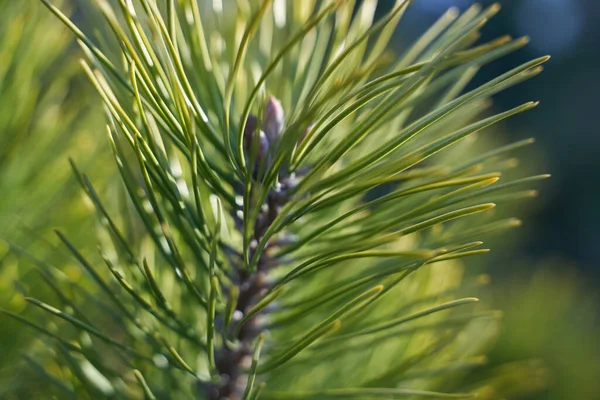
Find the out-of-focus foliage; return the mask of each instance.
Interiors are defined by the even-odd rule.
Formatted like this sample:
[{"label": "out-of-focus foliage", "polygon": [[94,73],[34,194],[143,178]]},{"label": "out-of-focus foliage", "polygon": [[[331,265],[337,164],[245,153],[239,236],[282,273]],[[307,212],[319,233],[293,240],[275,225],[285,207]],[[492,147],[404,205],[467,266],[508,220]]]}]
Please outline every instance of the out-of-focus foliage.
[{"label": "out-of-focus foliage", "polygon": [[97,129],[95,120],[90,118],[90,114],[99,115],[98,111],[90,108],[97,103],[90,95],[87,85],[81,85],[82,79],[76,57],[71,54],[74,41],[68,31],[37,2],[32,2],[25,7],[20,1],[3,1],[0,6],[0,186],[2,193],[0,200],[0,233],[4,235],[8,232],[24,226],[33,230],[50,225],[63,226],[65,221],[77,219],[76,210],[71,209],[69,199],[74,196],[73,186],[66,183],[73,180],[65,156],[71,154],[81,161],[97,152],[101,145],[90,137],[90,132]]},{"label": "out-of-focus foliage", "polygon": [[[493,294],[490,303],[503,312],[499,337],[489,356],[489,363],[479,374],[498,375],[502,370],[516,382],[524,382],[517,377],[524,373],[521,368],[533,367],[528,375],[530,387],[521,387],[515,391],[506,393],[508,398],[535,400],[592,399],[600,392],[600,380],[594,378],[600,375],[600,349],[597,339],[600,335],[600,299],[593,281],[585,281],[584,276],[576,272],[580,268],[572,262],[561,260],[559,256],[550,255],[541,260],[524,260],[515,255],[526,253],[531,225],[536,217],[537,210],[549,201],[547,195],[548,187],[544,187],[534,203],[531,199],[537,194],[530,190],[524,194],[522,201],[515,201],[505,204],[501,211],[510,215],[518,215],[523,218],[523,226],[507,235],[497,235],[487,238],[486,244],[501,251],[493,251],[485,257],[472,258],[466,262],[469,273],[489,273],[492,277],[488,293]],[[539,169],[543,158],[535,146],[530,146],[520,151],[520,163],[516,158],[509,161],[512,167],[503,171],[503,178],[518,173],[530,173]],[[506,136],[502,129],[481,137],[469,150],[476,152],[485,147],[501,145]],[[504,384],[504,388],[515,385]],[[472,378],[479,376],[476,372]]]},{"label": "out-of-focus foliage", "polygon": [[[0,0],[0,308],[20,309],[24,305],[21,290],[35,290],[43,296],[46,291],[40,286],[41,276],[36,270],[35,263],[25,252],[33,254],[46,262],[59,264],[65,273],[69,273],[69,265],[54,247],[57,241],[51,230],[52,226],[88,235],[93,224],[89,223],[89,208],[83,204],[67,158],[70,155],[85,164],[105,146],[93,138],[101,113],[86,81],[82,78],[76,56],[72,35],[39,2]],[[29,330],[4,320],[0,325],[0,398],[12,398],[8,395],[19,387],[36,386],[37,378],[23,372],[24,359],[22,353],[35,347]],[[88,241],[80,234],[77,242],[84,246]],[[93,175],[104,175],[100,165]],[[35,393],[28,388],[26,394]]]},{"label": "out-of-focus foliage", "polygon": [[[548,375],[546,389],[540,393],[521,397],[526,399],[547,400],[578,399],[594,399],[600,391],[600,348],[598,340],[600,336],[600,299],[591,282],[584,282],[580,276],[572,271],[576,268],[566,261],[550,259],[546,262],[530,263],[517,263],[523,271],[519,276],[504,279],[493,286],[494,304],[505,311],[499,340],[490,356],[490,360],[494,365],[526,357],[543,361]],[[536,272],[531,276],[526,272],[535,268]]]}]

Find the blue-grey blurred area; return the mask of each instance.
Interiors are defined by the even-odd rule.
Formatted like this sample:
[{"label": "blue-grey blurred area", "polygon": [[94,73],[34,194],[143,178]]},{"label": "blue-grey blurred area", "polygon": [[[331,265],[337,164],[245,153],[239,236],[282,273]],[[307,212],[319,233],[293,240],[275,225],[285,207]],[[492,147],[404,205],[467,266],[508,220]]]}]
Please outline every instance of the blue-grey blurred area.
[{"label": "blue-grey blurred area", "polygon": [[[500,2],[502,9],[484,28],[484,41],[509,33],[514,37],[529,35],[531,42],[527,47],[484,68],[479,74],[474,84],[484,82],[517,65],[533,58],[548,54],[553,58],[545,65],[545,72],[538,77],[498,95],[495,99],[496,108],[505,109],[530,100],[540,100],[541,104],[537,109],[509,120],[505,126],[510,140],[536,137],[537,151],[542,155],[541,164],[536,172],[547,172],[553,175],[552,179],[544,183],[536,211],[525,218],[526,235],[521,239],[517,254],[511,254],[511,258],[525,257],[535,259],[554,255],[574,261],[587,277],[600,280],[600,157],[599,109],[600,77],[597,72],[600,61],[600,0],[506,0]],[[419,35],[450,7],[465,9],[473,4],[473,0],[416,0],[403,18],[399,34]],[[381,13],[395,2],[389,0],[380,2]],[[483,6],[492,5],[493,1],[478,1]],[[401,47],[406,44],[400,35],[397,41]]]}]

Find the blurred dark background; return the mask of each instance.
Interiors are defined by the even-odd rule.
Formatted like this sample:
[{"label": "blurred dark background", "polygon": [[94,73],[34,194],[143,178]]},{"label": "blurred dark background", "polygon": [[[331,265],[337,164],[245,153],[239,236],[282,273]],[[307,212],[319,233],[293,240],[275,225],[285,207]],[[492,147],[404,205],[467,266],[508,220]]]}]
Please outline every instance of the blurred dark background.
[{"label": "blurred dark background", "polygon": [[[539,199],[532,214],[525,216],[525,231],[510,258],[517,259],[536,259],[552,257],[570,260],[569,268],[577,268],[588,278],[600,284],[600,210],[600,138],[598,127],[600,80],[597,67],[600,63],[600,0],[506,0],[500,2],[502,9],[485,27],[483,40],[489,40],[508,33],[515,37],[528,35],[532,41],[527,47],[487,66],[480,72],[475,83],[486,81],[530,59],[548,54],[553,57],[545,66],[544,74],[495,96],[496,109],[506,109],[530,100],[538,100],[542,102],[537,109],[508,120],[505,133],[510,141],[532,137],[536,138],[537,173],[548,172],[554,177],[542,185]],[[462,11],[475,2],[471,0],[421,0],[413,3],[402,20],[399,34],[418,35],[450,7],[457,7]],[[381,13],[393,5],[393,0],[380,1]],[[492,5],[494,1],[477,1],[484,6]],[[399,35],[397,42],[404,42]]]}]

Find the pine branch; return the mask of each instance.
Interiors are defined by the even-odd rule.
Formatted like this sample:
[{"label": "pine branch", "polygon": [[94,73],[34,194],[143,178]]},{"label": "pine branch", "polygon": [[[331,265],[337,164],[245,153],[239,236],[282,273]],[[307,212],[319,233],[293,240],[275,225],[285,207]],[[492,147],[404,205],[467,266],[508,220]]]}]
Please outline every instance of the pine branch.
[{"label": "pine branch", "polygon": [[[78,38],[84,53],[83,70],[102,99],[107,116],[106,132],[120,177],[126,203],[116,213],[111,192],[98,193],[89,179],[74,166],[77,181],[89,198],[101,221],[98,238],[101,259],[87,257],[61,233],[59,238],[89,276],[79,295],[61,295],[49,302],[27,298],[58,325],[58,334],[32,322],[35,329],[52,332],[51,339],[70,337],[85,350],[81,366],[66,347],[59,361],[70,373],[72,389],[79,393],[110,393],[125,398],[204,398],[208,399],[412,397],[469,398],[479,390],[461,381],[462,371],[481,365],[472,361],[492,339],[497,319],[472,308],[477,299],[469,296],[457,301],[462,270],[457,260],[485,253],[478,238],[489,231],[516,226],[515,220],[495,221],[495,204],[531,196],[531,190],[514,191],[545,176],[503,181],[502,172],[512,167],[510,155],[527,141],[475,154],[467,148],[471,138],[503,120],[537,106],[531,101],[507,111],[487,114],[491,96],[539,74],[547,57],[537,58],[465,92],[476,72],[487,64],[524,46],[527,40],[504,37],[478,44],[480,30],[499,7],[448,12],[396,60],[385,50],[410,1],[397,0],[389,12],[375,21],[376,1],[325,1],[197,2],[193,0],[158,2],[147,0],[91,0],[110,33],[99,37],[86,34],[48,0],[41,0]],[[443,379],[419,379],[431,371],[443,371]],[[393,333],[402,336],[379,346],[378,340]],[[56,285],[57,292],[76,283],[68,279]],[[473,311],[454,315],[454,307]],[[76,335],[85,331],[86,343]]]}]

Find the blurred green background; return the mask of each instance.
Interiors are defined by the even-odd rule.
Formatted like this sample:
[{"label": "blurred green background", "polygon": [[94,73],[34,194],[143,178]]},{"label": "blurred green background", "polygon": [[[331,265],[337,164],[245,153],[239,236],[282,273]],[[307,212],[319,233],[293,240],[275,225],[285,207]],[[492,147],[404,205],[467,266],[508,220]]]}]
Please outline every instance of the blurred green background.
[{"label": "blurred green background", "polygon": [[[523,159],[526,169],[536,173],[549,172],[554,177],[542,185],[539,199],[515,206],[514,212],[525,220],[523,227],[491,245],[492,254],[468,261],[472,274],[488,273],[492,279],[491,290],[486,299],[505,312],[502,333],[490,356],[490,369],[501,363],[525,359],[542,360],[550,372],[550,385],[543,391],[526,395],[530,399],[595,399],[600,391],[600,305],[596,292],[600,284],[599,213],[600,195],[600,141],[596,121],[600,84],[595,61],[600,59],[597,44],[600,40],[600,2],[596,0],[506,0],[501,2],[503,9],[485,29],[484,41],[508,33],[515,36],[529,35],[532,41],[528,47],[483,69],[473,84],[479,84],[520,63],[544,54],[554,56],[540,77],[498,95],[495,100],[496,109],[507,109],[528,100],[541,100],[541,105],[535,111],[509,119],[493,138],[503,143],[535,136],[537,143]],[[52,260],[60,260],[50,228],[70,226],[70,232],[80,232],[81,245],[94,228],[82,223],[88,213],[77,201],[78,191],[68,168],[67,156],[74,156],[80,164],[100,157],[105,140],[102,130],[101,107],[95,107],[96,96],[78,70],[76,48],[69,33],[36,1],[0,0],[0,194],[0,236]],[[394,40],[400,50],[452,5],[464,9],[473,4],[472,0],[416,0],[404,18]],[[0,244],[0,300],[3,305],[11,301],[14,280],[35,284],[31,263],[18,260],[6,252],[6,244]],[[0,336],[7,339],[0,344],[0,354],[15,363],[2,363],[1,378],[16,376],[22,363],[18,346],[26,340],[19,327],[3,324],[0,328]],[[74,0],[58,2],[72,7],[76,19],[84,24],[87,17]],[[380,0],[378,12],[383,13],[393,4],[393,0]],[[104,171],[94,170],[94,174],[101,177]]]}]

